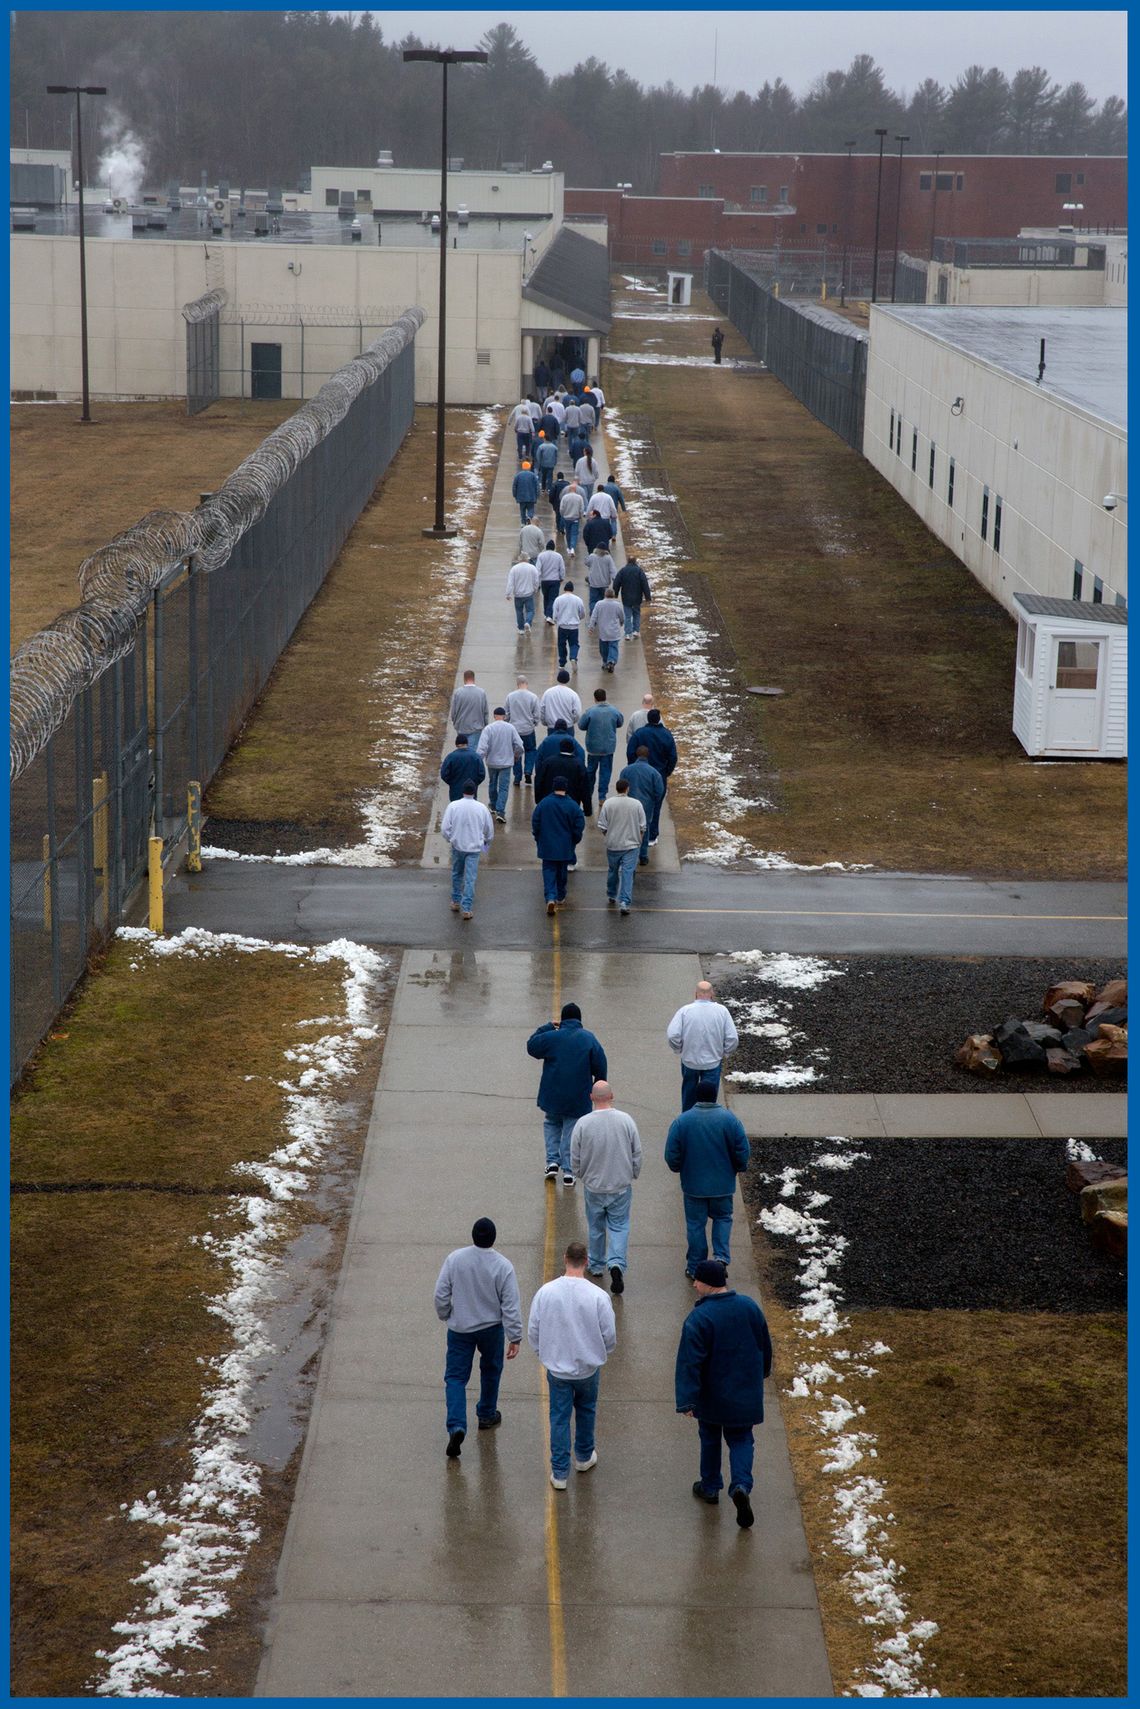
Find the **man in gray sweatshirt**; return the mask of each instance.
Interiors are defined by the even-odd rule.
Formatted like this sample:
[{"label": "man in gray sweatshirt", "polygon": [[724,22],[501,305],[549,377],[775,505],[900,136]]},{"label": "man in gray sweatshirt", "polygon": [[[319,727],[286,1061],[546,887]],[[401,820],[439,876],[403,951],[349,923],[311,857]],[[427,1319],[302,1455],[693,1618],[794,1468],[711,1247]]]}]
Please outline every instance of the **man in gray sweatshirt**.
[{"label": "man in gray sweatshirt", "polygon": [[480,1396],[477,1405],[478,1429],[492,1429],[502,1423],[497,1401],[504,1360],[516,1358],[522,1339],[521,1305],[516,1274],[511,1262],[492,1248],[497,1230],[490,1218],[480,1217],[472,1227],[472,1245],[452,1251],[445,1260],[436,1285],[434,1301],[438,1317],[448,1325],[445,1376],[448,1442],[446,1454],[449,1459],[459,1459],[467,1425],[466,1390],[476,1350],[480,1357]]},{"label": "man in gray sweatshirt", "polygon": [[469,748],[473,751],[477,748],[478,738],[490,719],[490,709],[485,691],[476,685],[474,671],[466,670],[463,674],[462,686],[454,691],[450,705],[450,718],[456,733],[467,735]]},{"label": "man in gray sweatshirt", "polygon": [[616,793],[603,801],[597,825],[604,834],[607,853],[607,903],[611,907],[620,902],[620,913],[624,916],[630,913],[634,879],[639,853],[647,828],[645,808],[631,793],[629,779],[623,776],[616,785]]},{"label": "man in gray sweatshirt", "polygon": [[592,1112],[578,1119],[571,1136],[571,1169],[582,1185],[589,1240],[588,1265],[590,1275],[601,1276],[608,1265],[613,1293],[619,1295],[624,1292],[624,1274],[628,1266],[628,1248],[633,1181],[639,1176],[642,1164],[642,1149],[638,1129],[630,1116],[614,1107],[612,1086],[601,1079],[591,1089]]},{"label": "man in gray sweatshirt", "polygon": [[587,1248],[575,1240],[565,1249],[565,1274],[540,1288],[533,1299],[528,1324],[528,1340],[546,1370],[549,1396],[551,1483],[555,1490],[566,1490],[571,1456],[571,1413],[574,1417],[574,1463],[576,1472],[586,1473],[596,1465],[595,1428],[600,1368],[616,1345],[616,1323],[610,1297],[586,1279]]}]

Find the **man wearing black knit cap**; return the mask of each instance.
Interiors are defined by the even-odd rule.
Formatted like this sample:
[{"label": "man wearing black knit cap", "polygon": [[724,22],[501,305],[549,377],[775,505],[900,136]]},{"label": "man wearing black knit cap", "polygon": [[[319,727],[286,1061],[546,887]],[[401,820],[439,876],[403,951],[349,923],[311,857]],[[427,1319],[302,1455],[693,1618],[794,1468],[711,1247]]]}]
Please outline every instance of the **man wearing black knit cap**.
[{"label": "man wearing black knit cap", "polygon": [[536,1102],[544,1114],[545,1178],[554,1181],[561,1165],[564,1185],[573,1187],[575,1181],[571,1163],[571,1137],[578,1120],[591,1111],[591,1090],[595,1081],[605,1079],[608,1071],[606,1054],[596,1036],[583,1027],[579,1006],[573,1002],[562,1005],[560,1023],[548,1022],[538,1028],[527,1041],[527,1054],[544,1064]]},{"label": "man wearing black knit cap", "polygon": [[737,1525],[748,1529],[755,1522],[750,1497],[753,1486],[754,1425],[764,1420],[763,1386],[772,1366],[772,1348],[765,1316],[755,1301],[728,1288],[726,1267],[717,1259],[704,1259],[696,1265],[693,1287],[698,1299],[682,1328],[675,1369],[676,1411],[698,1421],[700,1441],[700,1478],[692,1485],[693,1496],[709,1505],[718,1505],[722,1481],[722,1442],[727,1445],[729,1457],[729,1494],[737,1510]]},{"label": "man wearing black knit cap", "polygon": [[472,1227],[472,1245],[454,1250],[445,1260],[436,1285],[434,1301],[438,1317],[448,1325],[445,1376],[448,1442],[446,1452],[448,1459],[459,1459],[467,1425],[466,1390],[476,1351],[480,1358],[480,1394],[477,1406],[478,1429],[487,1431],[502,1423],[497,1401],[504,1360],[516,1358],[522,1338],[521,1306],[516,1273],[510,1262],[493,1248],[497,1230],[492,1220],[481,1216]]}]

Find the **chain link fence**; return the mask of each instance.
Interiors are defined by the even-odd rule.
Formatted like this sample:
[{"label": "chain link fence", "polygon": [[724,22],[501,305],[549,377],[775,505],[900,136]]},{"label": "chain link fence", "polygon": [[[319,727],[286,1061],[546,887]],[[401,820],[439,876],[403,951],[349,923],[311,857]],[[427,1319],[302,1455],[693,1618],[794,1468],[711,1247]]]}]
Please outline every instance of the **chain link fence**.
[{"label": "chain link fence", "polygon": [[414,407],[414,336],[424,317],[420,309],[408,310],[388,332],[273,434],[193,514],[156,513],[87,561],[81,574],[85,603],[19,648],[12,665],[10,850],[11,1081],[15,1081],[85,969],[90,955],[120,923],[147,868],[149,837],[161,837],[168,857],[187,829],[187,785],[211,779],[412,422]]},{"label": "chain link fence", "polygon": [[220,312],[226,301],[226,292],[215,288],[182,308],[182,313],[186,323],[186,384],[187,414],[197,414],[220,397]]},{"label": "chain link fence", "polygon": [[868,334],[814,303],[782,301],[735,258],[712,250],[707,256],[707,293],[742,335],[771,372],[819,419],[858,451],[862,449]]}]

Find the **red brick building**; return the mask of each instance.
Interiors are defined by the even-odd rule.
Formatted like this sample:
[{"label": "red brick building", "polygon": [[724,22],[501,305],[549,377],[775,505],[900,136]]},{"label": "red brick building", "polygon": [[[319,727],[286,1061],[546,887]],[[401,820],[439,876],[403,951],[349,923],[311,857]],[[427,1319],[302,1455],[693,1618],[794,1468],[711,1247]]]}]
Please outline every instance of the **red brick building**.
[{"label": "red brick building", "polygon": [[[671,153],[660,156],[660,195],[640,198],[614,190],[570,189],[565,192],[566,213],[606,213],[613,262],[699,267],[708,247],[811,248],[830,241],[868,250],[874,244],[878,151],[868,154],[787,154]],[[901,169],[900,248],[921,257],[929,255],[932,237],[1010,237],[1026,226],[1127,227],[1127,173],[1125,157],[948,155],[904,155]],[[879,243],[887,249],[893,244],[896,198],[900,192],[900,160],[888,147],[883,160]]]}]

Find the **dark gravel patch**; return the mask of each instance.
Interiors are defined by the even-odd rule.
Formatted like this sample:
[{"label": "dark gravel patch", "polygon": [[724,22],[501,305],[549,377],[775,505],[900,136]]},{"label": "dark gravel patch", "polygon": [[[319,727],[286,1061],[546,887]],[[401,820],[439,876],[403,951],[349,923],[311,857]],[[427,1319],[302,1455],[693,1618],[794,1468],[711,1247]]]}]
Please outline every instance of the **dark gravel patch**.
[{"label": "dark gravel patch", "polygon": [[718,994],[737,1015],[737,1004],[761,1001],[772,1005],[799,1036],[790,1051],[781,1051],[770,1041],[741,1031],[741,1045],[731,1060],[732,1070],[767,1071],[789,1062],[814,1066],[817,1077],[809,1083],[782,1088],[746,1083],[741,1091],[897,1093],[1049,1091],[1059,1093],[1123,1090],[1124,1082],[1097,1081],[1086,1071],[1064,1079],[1043,1071],[1003,1072],[991,1079],[977,1077],[954,1065],[954,1052],[969,1033],[988,1033],[1010,1014],[1037,1019],[1048,986],[1063,978],[1088,979],[1098,986],[1127,973],[1123,960],[1090,959],[1077,964],[1042,958],[896,957],[861,955],[829,960],[845,974],[809,991],[783,990],[748,970],[728,972],[723,963],[718,970]]},{"label": "dark gravel patch", "polygon": [[329,847],[337,848],[360,840],[359,826],[354,830],[341,824],[326,822],[306,824],[290,820],[226,820],[211,816],[204,822],[203,839],[204,845],[228,849],[240,854],[268,856],[298,854]]},{"label": "dark gravel patch", "polygon": [[[827,1140],[755,1141],[743,1191],[752,1216],[781,1202],[803,1211],[811,1192],[828,1193],[830,1202],[813,1213],[850,1243],[833,1273],[843,1309],[985,1309],[1082,1313],[1126,1309],[1126,1266],[1094,1250],[1076,1198],[1065,1186],[1067,1155],[1065,1141],[903,1139],[868,1144],[869,1158],[843,1171],[814,1166],[811,1160],[836,1147]],[[800,1304],[799,1263],[807,1249],[793,1238],[759,1230],[772,1252],[768,1278],[780,1302],[792,1309]],[[777,1183],[761,1180],[791,1166],[804,1171],[793,1197],[781,1201]],[[1097,1157],[1125,1165],[1128,1145],[1121,1139],[1088,1142]]]}]

